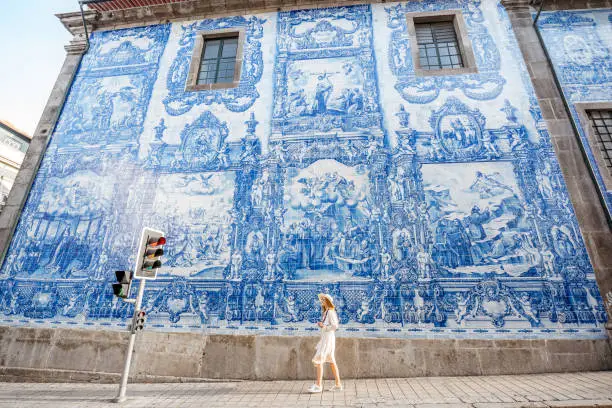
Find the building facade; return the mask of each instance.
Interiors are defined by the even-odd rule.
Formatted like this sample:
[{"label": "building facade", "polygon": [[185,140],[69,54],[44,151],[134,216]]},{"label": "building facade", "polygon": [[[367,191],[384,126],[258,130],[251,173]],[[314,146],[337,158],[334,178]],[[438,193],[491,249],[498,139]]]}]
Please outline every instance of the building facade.
[{"label": "building facade", "polygon": [[0,212],[8,198],[8,196],[24,158],[30,142],[30,137],[23,132],[17,129],[9,123],[4,121],[0,121]]},{"label": "building facade", "polygon": [[[580,140],[595,178],[607,212],[611,214],[612,192],[611,165],[609,152],[612,148],[607,132],[606,126],[612,123],[607,118],[606,110],[610,110],[609,95],[611,89],[609,45],[611,41],[609,13],[609,9],[596,9],[598,10],[547,11],[542,14],[538,26],[553,64],[565,98],[571,110],[572,118],[580,134]],[[603,113],[604,117],[600,121],[598,115]],[[600,122],[604,126],[597,126]]]},{"label": "building facade", "polygon": [[[1,313],[5,325],[123,330],[133,308],[112,296],[113,270],[132,268],[139,233],[145,225],[164,231],[169,243],[160,277],[148,285],[143,304],[152,330],[214,334],[303,336],[312,334],[320,313],[316,293],[329,292],[337,302],[344,337],[381,337],[443,339],[606,339],[607,306],[600,293],[606,293],[609,277],[582,224],[557,145],[556,128],[548,130],[545,110],[515,23],[530,10],[526,6],[493,1],[447,0],[394,3],[373,3],[196,17],[175,5],[187,15],[162,23],[122,14],[127,27],[108,29],[109,12],[87,13],[87,20],[96,27],[73,79],[64,82],[67,95],[56,124],[40,128],[51,135],[8,248],[0,274]],[[589,19],[601,21],[603,33],[610,30],[607,10],[587,14],[543,13],[539,25],[551,42],[556,32]],[[600,41],[593,77],[569,66],[567,87],[574,77],[599,83],[607,77],[608,43]],[[67,27],[78,27],[76,16],[62,16]]]}]

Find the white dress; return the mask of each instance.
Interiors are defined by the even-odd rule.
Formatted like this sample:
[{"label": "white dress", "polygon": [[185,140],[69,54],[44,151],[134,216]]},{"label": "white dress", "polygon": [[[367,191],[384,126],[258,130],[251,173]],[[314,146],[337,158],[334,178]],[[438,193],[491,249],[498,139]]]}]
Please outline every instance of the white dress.
[{"label": "white dress", "polygon": [[336,311],[332,309],[327,312],[323,321],[323,326],[321,329],[321,336],[316,348],[316,353],[312,360],[313,364],[334,363],[335,365],[335,332],[339,326],[339,320]]}]

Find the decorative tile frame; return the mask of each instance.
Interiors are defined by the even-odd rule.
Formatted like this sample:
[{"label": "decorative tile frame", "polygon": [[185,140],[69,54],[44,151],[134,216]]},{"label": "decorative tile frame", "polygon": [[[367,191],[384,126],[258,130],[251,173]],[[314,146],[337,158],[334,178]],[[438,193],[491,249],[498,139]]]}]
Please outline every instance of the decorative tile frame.
[{"label": "decorative tile frame", "polygon": [[[480,2],[469,3],[452,0],[437,1],[428,1],[424,4],[417,2],[399,3],[393,6],[385,7],[387,18],[387,27],[391,29],[392,33],[388,41],[389,54],[388,65],[396,79],[395,88],[406,102],[420,104],[429,104],[439,97],[442,89],[461,91],[466,97],[477,101],[492,100],[498,97],[502,91],[506,82],[505,78],[500,74],[501,64],[501,55],[485,23]],[[406,13],[414,13],[451,10],[460,9],[465,19],[468,34],[470,38],[479,72],[475,74],[439,76],[420,76],[416,74],[411,53],[410,39],[408,35]]]},{"label": "decorative tile frame", "polygon": [[[256,17],[235,16],[217,19],[210,19],[182,24],[178,51],[174,57],[166,78],[166,86],[169,94],[162,100],[166,111],[170,116],[180,116],[201,105],[220,105],[232,112],[243,112],[252,107],[255,102],[260,96],[256,86],[262,78],[263,70],[263,61],[261,43],[263,36],[263,26],[267,20]],[[198,33],[204,31],[210,32],[214,30],[231,29],[237,31],[241,29],[245,31],[245,38],[242,59],[244,66],[242,70],[241,79],[237,87],[197,92],[186,91],[185,87],[196,38]]]},{"label": "decorative tile frame", "polygon": [[[274,102],[271,141],[283,141],[313,139],[321,137],[329,139],[344,138],[367,140],[370,136],[382,138],[382,118],[379,96],[373,41],[371,8],[368,4],[358,6],[282,12],[278,15],[276,58],[274,70]],[[352,114],[342,115],[332,114],[325,107],[308,112],[296,113],[306,102],[297,103],[299,90],[291,90],[289,84],[293,75],[335,62],[347,66],[347,71],[358,72],[362,82],[358,85],[361,100],[360,105]],[[329,81],[324,84],[316,84],[329,89],[338,86],[336,78],[332,81],[326,78],[327,71],[318,80]],[[296,26],[315,24],[303,34],[296,33]],[[344,30],[338,22],[350,21],[353,26],[351,30]],[[313,86],[304,86],[305,90],[314,93]],[[322,33],[333,33],[332,37],[326,38]],[[313,71],[305,74],[313,76]],[[348,76],[348,72],[344,72],[344,76]]]},{"label": "decorative tile frame", "polygon": [[[238,87],[240,81],[243,56],[243,49],[245,38],[245,30],[242,28],[229,28],[209,31],[199,31],[196,35],[195,42],[188,75],[185,88],[186,91],[192,91],[213,90],[234,88]],[[236,54],[236,59],[234,69],[234,77],[232,82],[217,83],[209,84],[199,84],[197,83],[205,41],[209,39],[224,38],[238,34],[238,46]]]},{"label": "decorative tile frame", "polygon": [[[441,11],[406,13],[407,27],[410,43],[411,53],[413,60],[415,74],[418,76],[437,76],[450,75],[471,74],[478,73],[478,70],[471,43],[468,35],[464,17],[461,10],[439,10]],[[415,24],[422,23],[445,22],[453,22],[453,24],[464,67],[460,68],[446,68],[438,70],[431,70],[420,68],[419,49],[416,33]]]},{"label": "decorative tile frame", "polygon": [[586,103],[575,103],[574,106],[578,115],[578,118],[584,130],[585,135],[594,157],[607,190],[612,190],[612,170],[607,168],[605,161],[601,153],[602,145],[597,139],[596,132],[589,119],[587,112],[593,110],[612,110],[612,102],[588,102]]}]

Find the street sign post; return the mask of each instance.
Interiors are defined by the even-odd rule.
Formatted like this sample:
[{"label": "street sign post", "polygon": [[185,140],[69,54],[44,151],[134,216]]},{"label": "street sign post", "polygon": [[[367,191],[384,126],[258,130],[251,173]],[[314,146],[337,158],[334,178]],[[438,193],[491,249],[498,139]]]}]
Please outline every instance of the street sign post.
[{"label": "street sign post", "polygon": [[128,299],[130,285],[132,277],[131,271],[128,275],[116,273],[117,277],[118,283],[113,285],[114,292],[118,297],[122,297],[124,301],[135,304],[135,308],[130,325],[130,337],[119,390],[118,395],[113,401],[119,403],[126,400],[126,392],[133,351],[137,332],[143,330],[146,318],[146,312],[141,310],[142,302],[146,280],[152,280],[156,279],[158,270],[162,267],[161,257],[164,253],[163,247],[166,242],[163,232],[149,228],[144,228],[142,232],[136,258],[135,271],[133,277],[140,280],[136,299]]}]

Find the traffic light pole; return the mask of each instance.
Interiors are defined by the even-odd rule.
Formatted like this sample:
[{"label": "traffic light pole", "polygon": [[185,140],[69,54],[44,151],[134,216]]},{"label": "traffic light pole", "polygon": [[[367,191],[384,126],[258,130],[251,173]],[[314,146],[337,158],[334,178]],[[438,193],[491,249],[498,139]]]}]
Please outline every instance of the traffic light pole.
[{"label": "traffic light pole", "polygon": [[[123,371],[118,396],[112,401],[119,403],[126,401],[126,392],[132,356],[134,348],[136,335],[136,331],[132,327],[131,330],[130,337]],[[135,303],[134,315],[131,321],[134,324],[136,316],[140,310],[142,303],[146,279],[140,279],[137,295]]]}]

